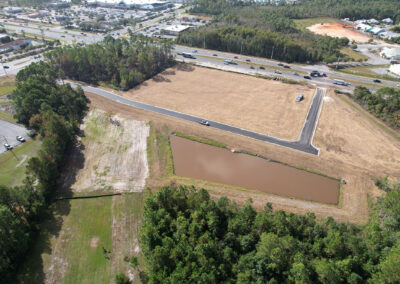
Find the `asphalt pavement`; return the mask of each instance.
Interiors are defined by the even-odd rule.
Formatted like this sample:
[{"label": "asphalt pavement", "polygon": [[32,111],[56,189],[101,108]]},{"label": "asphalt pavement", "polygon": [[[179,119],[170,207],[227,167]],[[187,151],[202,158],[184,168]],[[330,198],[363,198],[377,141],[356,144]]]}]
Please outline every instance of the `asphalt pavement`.
[{"label": "asphalt pavement", "polygon": [[[210,126],[203,126],[206,127],[210,127],[233,133],[269,143],[289,148],[311,154],[316,155],[320,154],[318,149],[312,145],[312,140],[319,115],[324,94],[324,89],[317,88],[315,93],[299,138],[295,141],[291,141],[285,140],[259,133],[240,128],[214,121],[208,120]],[[90,92],[104,97],[111,100],[127,105],[141,109],[177,118],[196,123],[200,123],[201,120],[207,120],[206,118],[198,117],[151,105],[125,98],[111,92],[106,91],[102,89],[84,85],[80,85],[84,91]],[[79,84],[69,82],[74,87],[78,86]]]},{"label": "asphalt pavement", "polygon": [[26,140],[29,139],[28,132],[28,130],[22,126],[2,119],[0,119],[0,139],[1,143],[0,148],[0,154],[7,151],[6,150],[3,143],[7,143],[14,147],[20,144],[22,143],[16,140],[16,136],[21,136],[25,138]]}]

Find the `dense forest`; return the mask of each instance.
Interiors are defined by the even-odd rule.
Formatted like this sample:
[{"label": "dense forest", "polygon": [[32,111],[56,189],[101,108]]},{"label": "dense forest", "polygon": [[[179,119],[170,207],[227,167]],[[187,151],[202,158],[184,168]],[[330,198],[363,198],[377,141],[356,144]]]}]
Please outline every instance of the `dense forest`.
[{"label": "dense forest", "polygon": [[[359,19],[364,18],[376,18],[380,19],[388,17],[400,21],[400,2],[392,0],[375,1],[371,0],[305,0],[295,5],[281,5],[255,4],[250,2],[213,0],[197,0],[189,12],[194,13],[212,15],[214,19],[207,26],[187,31],[181,34],[178,39],[178,43],[193,46],[210,48],[228,52],[234,47],[232,51],[249,55],[261,56],[286,61],[297,61],[302,62],[309,61],[316,62],[320,61],[328,63],[336,61],[340,58],[344,61],[349,60],[347,55],[340,53],[340,49],[348,43],[347,39],[338,40],[330,37],[317,35],[297,27],[293,20],[317,17],[326,17]],[[298,52],[287,54],[285,47],[277,52],[271,53],[277,41],[280,47],[289,45],[292,50],[296,46]],[[250,28],[254,36],[250,40],[247,35]],[[237,26],[234,33],[225,27]],[[215,44],[221,40],[221,45],[215,48]],[[239,49],[234,45],[240,45]],[[266,39],[272,37],[271,41]]]},{"label": "dense forest", "polygon": [[395,89],[386,87],[379,89],[376,93],[372,93],[368,88],[364,87],[357,86],[354,91],[353,96],[356,101],[377,117],[381,119],[389,124],[393,127],[400,128],[400,90]]},{"label": "dense forest", "polygon": [[397,0],[302,0],[296,5],[277,5],[254,4],[250,2],[238,1],[210,0],[196,0],[194,6],[189,12],[215,15],[224,14],[236,14],[242,7],[246,7],[253,13],[256,18],[262,15],[266,18],[275,17],[281,17],[293,19],[298,19],[318,17],[349,18],[352,20],[373,18],[382,19],[389,17],[398,22],[400,21],[400,2]]},{"label": "dense forest", "polygon": [[80,122],[86,110],[88,101],[85,96],[82,89],[73,89],[68,85],[58,85],[54,70],[47,64],[42,62],[31,64],[17,74],[17,89],[11,94],[18,121],[35,131],[41,140],[41,147],[37,156],[29,159],[27,166],[26,178],[21,186],[11,188],[6,185],[0,185],[0,278],[2,283],[14,283],[13,278],[16,270],[23,259],[38,229],[38,225],[45,215],[46,208],[52,193],[55,191],[64,154],[73,141]]},{"label": "dense forest", "polygon": [[149,283],[336,283],[400,283],[400,191],[391,189],[376,204],[370,221],[365,227],[336,222],[331,218],[317,220],[314,214],[298,215],[281,211],[273,212],[271,204],[267,204],[262,212],[256,212],[249,202],[240,208],[224,197],[216,201],[211,200],[207,191],[180,185],[172,185],[163,188],[146,200],[140,240],[148,271]]},{"label": "dense forest", "polygon": [[332,62],[337,61],[339,57],[344,56],[339,53],[339,48],[346,46],[349,42],[346,38],[337,38],[316,36],[315,40],[310,42],[311,44],[305,44],[282,35],[281,33],[273,32],[261,29],[238,26],[227,26],[214,29],[199,29],[179,34],[177,42],[182,44],[212,49],[268,58],[290,62],[296,62],[319,61]]},{"label": "dense forest", "polygon": [[84,46],[70,46],[57,48],[46,55],[52,65],[56,67],[61,77],[97,84],[102,82],[126,90],[131,88],[154,76],[173,64],[173,58],[170,52],[171,46],[170,42],[165,40],[155,41],[150,38],[139,35],[135,35],[131,34],[130,40],[118,39],[108,36],[101,42]]}]

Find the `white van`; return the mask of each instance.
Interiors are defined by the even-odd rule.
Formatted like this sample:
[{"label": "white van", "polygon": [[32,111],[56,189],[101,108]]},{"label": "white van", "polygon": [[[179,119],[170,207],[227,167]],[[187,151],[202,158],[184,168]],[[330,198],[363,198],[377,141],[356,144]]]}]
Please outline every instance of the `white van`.
[{"label": "white van", "polygon": [[342,80],[336,79],[334,79],[333,82],[334,84],[339,85],[347,86],[351,84]]}]

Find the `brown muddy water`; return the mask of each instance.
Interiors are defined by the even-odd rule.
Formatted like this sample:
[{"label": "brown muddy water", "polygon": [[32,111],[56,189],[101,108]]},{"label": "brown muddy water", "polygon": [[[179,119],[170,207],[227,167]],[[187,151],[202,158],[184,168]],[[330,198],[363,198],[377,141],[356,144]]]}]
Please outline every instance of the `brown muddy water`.
[{"label": "brown muddy water", "polygon": [[331,204],[337,204],[339,192],[339,181],[301,170],[275,162],[271,162],[261,158],[245,154],[233,153],[226,149],[208,145],[171,135],[170,140],[172,151],[175,174],[179,176],[193,178],[251,189],[257,190],[278,195]]}]

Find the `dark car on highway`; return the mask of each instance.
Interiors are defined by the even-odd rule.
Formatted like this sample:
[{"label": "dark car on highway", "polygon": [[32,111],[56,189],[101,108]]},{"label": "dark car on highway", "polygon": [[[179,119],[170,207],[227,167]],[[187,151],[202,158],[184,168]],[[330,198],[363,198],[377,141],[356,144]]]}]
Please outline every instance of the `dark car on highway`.
[{"label": "dark car on highway", "polygon": [[9,66],[4,66],[3,65],[4,69],[9,69]]},{"label": "dark car on highway", "polygon": [[246,62],[250,62],[250,59],[246,59]]},{"label": "dark car on highway", "polygon": [[311,77],[307,75],[302,77],[309,80],[311,80]]},{"label": "dark car on highway", "polygon": [[217,54],[213,54],[213,56],[219,56]]},{"label": "dark car on highway", "polygon": [[280,63],[276,65],[283,67],[285,65],[282,63]]},{"label": "dark car on highway", "polygon": [[264,70],[266,69],[262,66],[261,66],[258,68]]},{"label": "dark car on highway", "polygon": [[203,125],[208,126],[210,125],[208,121],[204,120],[201,120],[199,123]]},{"label": "dark car on highway", "polygon": [[382,82],[378,79],[374,79],[373,82],[376,83],[380,83]]},{"label": "dark car on highway", "polygon": [[288,69],[292,68],[288,65],[284,65],[283,67]]},{"label": "dark car on highway", "polygon": [[254,66],[250,66],[250,69],[255,69],[255,67]]},{"label": "dark car on highway", "polygon": [[278,74],[282,74],[282,72],[277,70],[275,70],[274,73]]},{"label": "dark car on highway", "polygon": [[4,146],[6,149],[7,150],[12,150],[13,148],[13,146],[12,146],[7,143],[5,143]]}]

